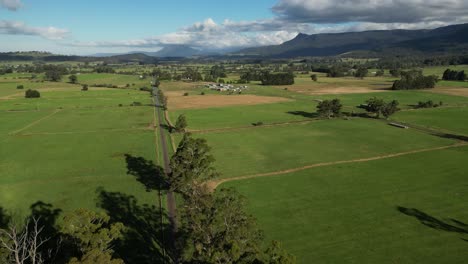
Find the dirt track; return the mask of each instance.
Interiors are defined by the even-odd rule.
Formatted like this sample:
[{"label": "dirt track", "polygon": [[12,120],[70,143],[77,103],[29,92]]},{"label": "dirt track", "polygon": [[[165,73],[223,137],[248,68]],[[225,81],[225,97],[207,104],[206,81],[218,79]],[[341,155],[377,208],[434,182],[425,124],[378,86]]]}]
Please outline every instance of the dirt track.
[{"label": "dirt track", "polygon": [[342,164],[357,163],[367,162],[372,161],[391,158],[407,155],[426,152],[434,151],[465,146],[468,146],[468,142],[459,142],[452,145],[440,147],[430,148],[397,153],[367,158],[348,160],[331,162],[319,163],[309,165],[291,169],[285,170],[266,173],[257,174],[242,176],[226,179],[222,179],[214,181],[208,182],[207,185],[209,189],[214,190],[220,185],[227,182],[243,180],[262,177],[267,177],[291,173],[305,170],[318,167],[322,167]]}]

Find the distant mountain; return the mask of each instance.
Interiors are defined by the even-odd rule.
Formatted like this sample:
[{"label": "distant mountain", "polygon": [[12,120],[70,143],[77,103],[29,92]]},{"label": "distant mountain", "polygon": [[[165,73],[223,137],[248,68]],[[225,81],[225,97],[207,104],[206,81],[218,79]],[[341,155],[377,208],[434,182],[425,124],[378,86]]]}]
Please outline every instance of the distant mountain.
[{"label": "distant mountain", "polygon": [[190,57],[202,54],[202,52],[189,46],[185,45],[168,45],[159,51],[152,53],[147,53],[148,55],[156,57]]},{"label": "distant mountain", "polygon": [[353,32],[329,34],[317,34],[313,35],[299,34],[295,38],[280,45],[268,46],[244,49],[232,54],[233,55],[275,57],[287,58],[294,57],[323,56],[334,56],[346,53],[358,52],[362,53],[364,51],[371,53],[382,54],[399,52],[402,53],[414,52],[431,53],[438,53],[455,52],[454,47],[465,49],[468,45],[468,24],[454,25],[431,30],[385,30],[375,31]]}]

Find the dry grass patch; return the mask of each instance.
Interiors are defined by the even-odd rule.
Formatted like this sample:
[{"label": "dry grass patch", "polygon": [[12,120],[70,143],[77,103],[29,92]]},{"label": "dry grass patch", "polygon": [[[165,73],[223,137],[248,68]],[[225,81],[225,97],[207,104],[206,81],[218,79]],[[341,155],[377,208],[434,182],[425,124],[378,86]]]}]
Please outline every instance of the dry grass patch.
[{"label": "dry grass patch", "polygon": [[437,93],[450,95],[459,96],[468,97],[468,88],[463,88],[445,87],[438,87],[436,88],[431,90],[427,90],[434,93]]},{"label": "dry grass patch", "polygon": [[183,96],[184,92],[182,90],[177,92],[167,92],[169,109],[196,109],[205,108],[222,107],[240,105],[248,105],[267,104],[272,103],[293,101],[287,98],[275,97],[248,95],[197,95]]}]

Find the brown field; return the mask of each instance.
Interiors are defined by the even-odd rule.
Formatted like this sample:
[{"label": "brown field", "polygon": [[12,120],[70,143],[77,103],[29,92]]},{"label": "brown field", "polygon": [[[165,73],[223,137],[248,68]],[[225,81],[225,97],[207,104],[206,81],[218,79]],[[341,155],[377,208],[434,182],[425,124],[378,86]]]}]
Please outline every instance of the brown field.
[{"label": "brown field", "polygon": [[249,105],[264,104],[282,102],[291,101],[290,99],[278,97],[259,96],[253,95],[197,95],[183,96],[184,91],[179,91],[175,92],[166,92],[168,99],[168,105],[170,109],[186,109],[205,108],[220,107],[240,105]]},{"label": "brown field", "polygon": [[462,88],[444,87],[437,87],[437,88],[430,90],[430,92],[437,93],[452,95],[457,96],[461,96],[468,97],[468,88]]}]

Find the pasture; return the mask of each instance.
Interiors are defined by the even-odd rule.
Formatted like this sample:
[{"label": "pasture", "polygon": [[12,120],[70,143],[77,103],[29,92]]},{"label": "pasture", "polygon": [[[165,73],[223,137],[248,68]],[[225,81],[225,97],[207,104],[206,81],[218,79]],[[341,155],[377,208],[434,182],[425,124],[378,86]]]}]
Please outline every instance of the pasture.
[{"label": "pasture", "polygon": [[[133,90],[93,88],[85,92],[80,90],[82,86],[63,83],[26,83],[24,87],[36,87],[41,93],[41,99],[24,99],[24,91],[16,90],[16,85],[1,86],[0,90],[4,95],[12,92],[13,96],[0,101],[0,144],[0,206],[18,217],[28,214],[30,206],[39,201],[52,204],[53,208],[59,208],[65,212],[82,207],[94,209],[99,201],[97,192],[100,187],[109,192],[116,192],[126,195],[135,196],[139,203],[156,205],[157,195],[152,192],[147,192],[142,184],[137,181],[135,177],[127,173],[126,155],[156,161],[155,137],[153,125],[154,120],[152,102],[149,93]],[[140,102],[142,106],[130,106],[135,102]]]}]

